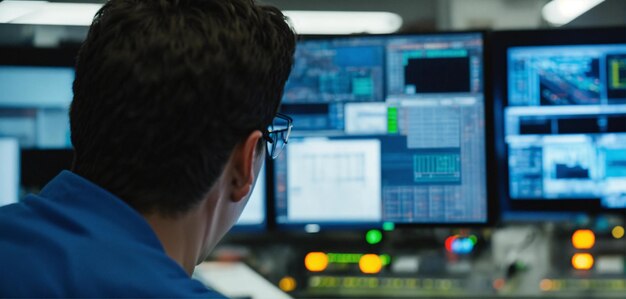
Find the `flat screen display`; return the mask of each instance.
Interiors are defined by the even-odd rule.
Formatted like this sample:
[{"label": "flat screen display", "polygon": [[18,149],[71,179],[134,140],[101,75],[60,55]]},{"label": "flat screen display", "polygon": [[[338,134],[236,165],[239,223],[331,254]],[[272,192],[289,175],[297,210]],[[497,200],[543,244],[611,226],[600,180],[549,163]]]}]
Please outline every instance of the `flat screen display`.
[{"label": "flat screen display", "polygon": [[320,225],[325,226],[369,226],[387,222],[402,224],[439,224],[484,223],[488,220],[485,137],[485,106],[483,76],[483,38],[479,32],[428,35],[349,37],[302,41],[298,44],[294,68],[285,88],[282,111],[294,118],[294,130],[285,151],[275,162],[276,223],[280,226]]},{"label": "flat screen display", "polygon": [[508,104],[504,111],[505,137],[508,153],[509,196],[514,200],[528,200],[599,199],[603,208],[626,208],[626,44],[573,44],[568,45],[512,47],[508,49]]}]

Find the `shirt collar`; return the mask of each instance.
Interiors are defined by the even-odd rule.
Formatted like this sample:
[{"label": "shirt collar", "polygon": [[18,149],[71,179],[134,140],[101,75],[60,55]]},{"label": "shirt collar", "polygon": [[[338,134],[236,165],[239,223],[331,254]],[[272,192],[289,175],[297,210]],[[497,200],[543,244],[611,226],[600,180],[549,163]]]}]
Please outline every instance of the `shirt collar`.
[{"label": "shirt collar", "polygon": [[39,195],[75,209],[77,209],[86,214],[91,220],[99,222],[109,226],[109,229],[115,231],[118,237],[125,236],[165,252],[163,246],[154,232],[143,216],[118,197],[108,191],[88,180],[70,171],[62,171],[42,189]]}]

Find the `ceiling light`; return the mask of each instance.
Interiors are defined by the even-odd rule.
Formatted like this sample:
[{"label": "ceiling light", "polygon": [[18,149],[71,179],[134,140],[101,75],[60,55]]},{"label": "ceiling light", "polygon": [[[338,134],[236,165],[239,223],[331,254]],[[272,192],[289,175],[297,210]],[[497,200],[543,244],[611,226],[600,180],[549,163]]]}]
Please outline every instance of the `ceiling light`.
[{"label": "ceiling light", "polygon": [[[291,23],[298,34],[343,34],[366,33],[377,34],[392,33],[400,29],[403,20],[399,15],[388,12],[362,12],[340,11],[288,11],[283,12],[289,18]],[[7,0],[0,2],[0,23],[51,25],[64,25],[87,26],[91,25],[95,13],[101,8],[102,4],[78,3],[65,3],[41,1],[25,1]]]},{"label": "ceiling light", "polygon": [[43,1],[12,1],[8,0],[6,1],[0,2],[0,23],[8,23],[17,18],[21,17],[39,9],[43,6],[49,2]]},{"label": "ceiling light", "polygon": [[601,3],[605,0],[552,0],[543,7],[542,12],[544,19],[553,25],[558,26],[564,25],[572,21],[589,10]]},{"label": "ceiling light", "polygon": [[7,0],[0,3],[0,22],[18,24],[51,25],[63,25],[86,26],[91,25],[95,14],[102,6],[102,4],[76,3],[54,3],[43,1],[21,1]]},{"label": "ceiling light", "polygon": [[380,34],[396,32],[402,26],[402,19],[399,15],[388,12],[362,12],[340,11],[284,11],[284,14],[290,18],[295,30],[298,34],[348,34],[361,33]]}]

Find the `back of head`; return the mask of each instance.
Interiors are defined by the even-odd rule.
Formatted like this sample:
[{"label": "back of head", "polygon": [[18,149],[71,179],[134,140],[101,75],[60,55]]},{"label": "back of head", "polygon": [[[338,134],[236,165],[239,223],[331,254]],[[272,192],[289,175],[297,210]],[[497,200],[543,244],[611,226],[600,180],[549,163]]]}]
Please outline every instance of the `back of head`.
[{"label": "back of head", "polygon": [[74,96],[70,111],[71,137],[76,153],[74,171],[120,197],[137,210],[145,213],[154,212],[171,215],[187,211],[200,201],[220,175],[234,147],[253,130],[264,130],[275,115],[293,62],[295,36],[281,12],[274,8],[254,5],[253,0],[111,0],[98,12],[77,60]]}]

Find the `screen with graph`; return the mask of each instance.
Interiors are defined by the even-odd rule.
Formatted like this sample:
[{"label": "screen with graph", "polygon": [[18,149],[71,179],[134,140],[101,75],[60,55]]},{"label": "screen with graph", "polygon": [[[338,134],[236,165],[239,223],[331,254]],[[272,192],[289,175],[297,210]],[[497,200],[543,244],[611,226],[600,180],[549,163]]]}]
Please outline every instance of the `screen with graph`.
[{"label": "screen with graph", "polygon": [[364,226],[386,222],[405,224],[425,223],[485,223],[488,216],[487,198],[483,80],[483,41],[480,33],[460,33],[416,36],[356,37],[301,41],[297,47],[294,70],[286,85],[282,111],[294,118],[294,129],[285,152],[277,159],[274,168],[275,176],[276,220],[278,225]]},{"label": "screen with graph", "polygon": [[504,109],[505,141],[508,152],[509,197],[515,200],[599,199],[603,208],[626,208],[626,44],[607,44],[583,45],[529,46],[511,47],[507,51],[508,85],[508,106]]}]

